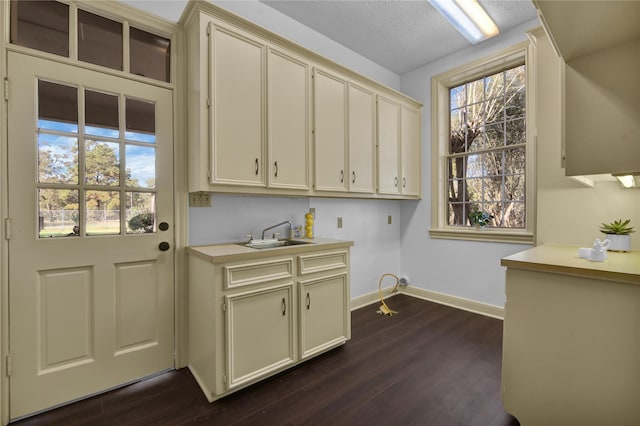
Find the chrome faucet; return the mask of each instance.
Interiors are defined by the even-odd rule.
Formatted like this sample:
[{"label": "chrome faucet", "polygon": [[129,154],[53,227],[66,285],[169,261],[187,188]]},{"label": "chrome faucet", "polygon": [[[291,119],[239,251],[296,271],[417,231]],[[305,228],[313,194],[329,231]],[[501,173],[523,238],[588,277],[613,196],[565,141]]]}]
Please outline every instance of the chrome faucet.
[{"label": "chrome faucet", "polygon": [[[293,228],[293,225],[291,221],[284,221],[282,222],[277,224],[266,228],[262,231],[262,240],[266,239],[265,238],[265,232],[283,225],[288,224],[289,226],[289,238],[291,237]],[[274,232],[273,238],[276,238],[276,234]]]}]

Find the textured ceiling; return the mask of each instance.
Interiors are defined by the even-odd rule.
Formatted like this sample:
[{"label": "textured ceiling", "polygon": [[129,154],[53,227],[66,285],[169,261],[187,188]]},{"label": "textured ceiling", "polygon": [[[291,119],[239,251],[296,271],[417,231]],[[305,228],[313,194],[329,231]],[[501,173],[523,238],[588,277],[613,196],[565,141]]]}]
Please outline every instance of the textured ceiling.
[{"label": "textured ceiling", "polygon": [[[456,30],[425,0],[289,0],[279,1],[262,0],[263,3],[326,36],[380,65],[400,75],[468,46],[469,42]],[[504,32],[516,26],[536,18],[536,11],[530,0],[479,0],[481,4],[496,23],[500,31]],[[187,0],[124,0],[124,2],[173,21],[178,21]]]},{"label": "textured ceiling", "polygon": [[[357,1],[349,0],[331,1],[291,0],[280,1],[260,0],[264,3],[392,71],[398,74],[405,73],[470,45],[468,41],[456,30],[425,0],[399,0]],[[502,32],[536,18],[536,11],[530,0],[479,1]]]}]

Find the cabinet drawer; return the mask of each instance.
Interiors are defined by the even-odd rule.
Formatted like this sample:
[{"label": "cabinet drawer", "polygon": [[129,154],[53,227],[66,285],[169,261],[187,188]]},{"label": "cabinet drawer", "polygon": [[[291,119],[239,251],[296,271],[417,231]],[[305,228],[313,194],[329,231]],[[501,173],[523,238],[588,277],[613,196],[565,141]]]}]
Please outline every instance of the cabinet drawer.
[{"label": "cabinet drawer", "polygon": [[298,256],[298,266],[299,274],[302,275],[331,270],[343,268],[347,267],[348,260],[346,251],[337,251],[335,252],[312,254]]},{"label": "cabinet drawer", "polygon": [[223,270],[224,280],[224,287],[227,289],[269,282],[277,280],[291,278],[293,274],[293,258],[281,259],[224,266]]}]

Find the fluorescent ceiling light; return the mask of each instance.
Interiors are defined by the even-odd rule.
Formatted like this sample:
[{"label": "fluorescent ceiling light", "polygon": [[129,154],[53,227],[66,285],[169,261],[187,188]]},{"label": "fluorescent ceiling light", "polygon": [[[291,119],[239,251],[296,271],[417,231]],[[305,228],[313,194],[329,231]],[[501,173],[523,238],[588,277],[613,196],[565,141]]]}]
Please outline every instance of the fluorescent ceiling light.
[{"label": "fluorescent ceiling light", "polygon": [[474,44],[499,34],[499,30],[495,24],[476,0],[426,0],[440,13],[470,42]]}]

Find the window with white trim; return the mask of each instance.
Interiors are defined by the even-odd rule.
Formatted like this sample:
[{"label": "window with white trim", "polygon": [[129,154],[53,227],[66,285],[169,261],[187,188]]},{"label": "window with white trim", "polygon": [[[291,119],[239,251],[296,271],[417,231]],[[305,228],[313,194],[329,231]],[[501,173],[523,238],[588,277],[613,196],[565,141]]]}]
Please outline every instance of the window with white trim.
[{"label": "window with white trim", "polygon": [[531,67],[526,43],[491,57],[433,77],[432,84],[432,186],[432,237],[517,242],[531,242],[533,238],[533,152],[530,132],[533,116]]}]

